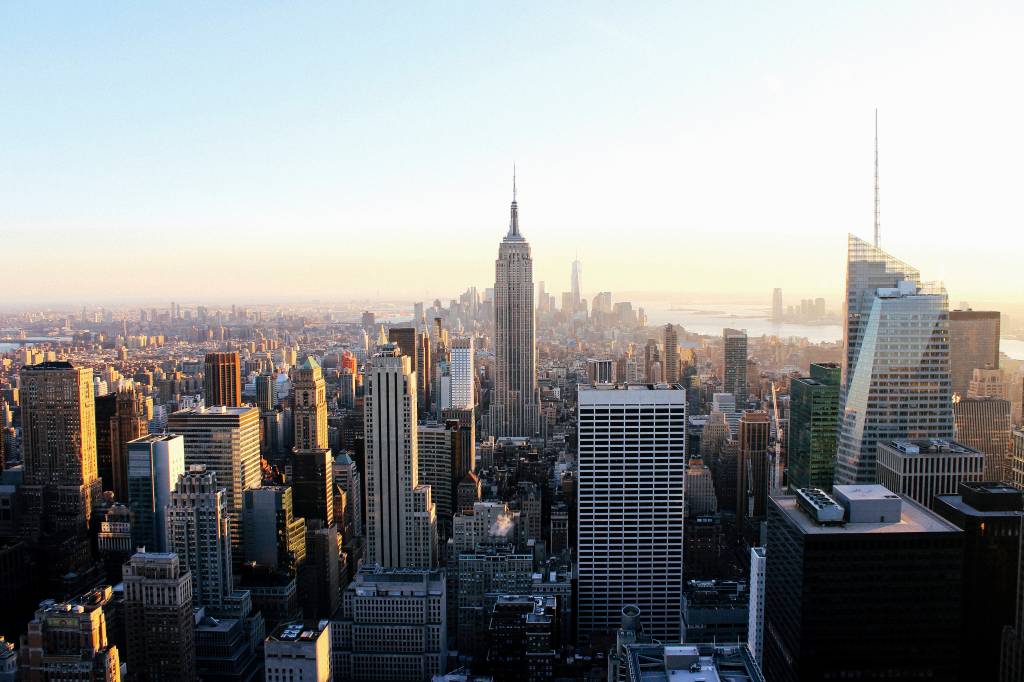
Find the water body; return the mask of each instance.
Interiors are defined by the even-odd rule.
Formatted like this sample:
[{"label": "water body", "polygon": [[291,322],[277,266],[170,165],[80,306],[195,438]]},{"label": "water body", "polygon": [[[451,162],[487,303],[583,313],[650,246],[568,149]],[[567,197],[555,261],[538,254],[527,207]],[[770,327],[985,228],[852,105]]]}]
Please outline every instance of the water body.
[{"label": "water body", "polygon": [[0,342],[0,353],[5,353],[13,351],[25,345],[51,343],[56,344],[62,342],[67,342],[71,341],[71,337],[27,337],[24,341],[30,342],[30,344],[4,342]]}]

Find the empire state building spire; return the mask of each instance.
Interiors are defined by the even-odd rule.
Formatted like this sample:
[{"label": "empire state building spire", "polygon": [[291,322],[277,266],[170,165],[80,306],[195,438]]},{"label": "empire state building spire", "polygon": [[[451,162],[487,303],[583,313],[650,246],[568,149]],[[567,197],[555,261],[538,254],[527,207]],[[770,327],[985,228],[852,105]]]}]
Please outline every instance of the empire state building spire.
[{"label": "empire state building spire", "polygon": [[520,237],[518,221],[517,193],[516,184],[516,178],[515,165],[513,168],[513,197],[511,205],[511,215],[508,237]]}]

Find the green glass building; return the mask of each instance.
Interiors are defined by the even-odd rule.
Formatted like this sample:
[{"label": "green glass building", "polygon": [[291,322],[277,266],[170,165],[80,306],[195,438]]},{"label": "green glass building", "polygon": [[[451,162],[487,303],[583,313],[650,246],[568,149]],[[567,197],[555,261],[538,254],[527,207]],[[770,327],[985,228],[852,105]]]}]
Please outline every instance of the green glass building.
[{"label": "green glass building", "polygon": [[829,492],[832,488],[836,457],[841,369],[837,363],[810,364],[810,376],[796,379],[791,382],[790,397],[790,423],[788,449],[788,479],[790,488],[794,490],[806,487],[820,488]]}]

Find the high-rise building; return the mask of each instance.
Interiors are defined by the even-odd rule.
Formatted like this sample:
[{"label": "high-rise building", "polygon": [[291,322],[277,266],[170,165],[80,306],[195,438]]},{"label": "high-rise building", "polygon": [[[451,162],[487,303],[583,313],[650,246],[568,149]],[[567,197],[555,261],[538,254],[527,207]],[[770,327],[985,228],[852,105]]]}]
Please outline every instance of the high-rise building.
[{"label": "high-rise building", "polygon": [[113,488],[116,499],[127,502],[128,498],[128,443],[149,433],[148,424],[153,416],[153,405],[152,398],[143,395],[132,389],[117,392],[115,414],[109,423],[112,458],[112,468]]},{"label": "high-rise building", "polygon": [[256,405],[261,413],[273,411],[278,402],[277,385],[273,375],[269,373],[265,373],[257,376],[255,381],[256,395]]},{"label": "high-rise building", "polygon": [[294,510],[296,515],[308,519],[319,519],[325,526],[334,523],[334,512],[333,458],[330,449],[295,449],[292,455],[292,481]]},{"label": "high-rise building", "polygon": [[425,422],[418,424],[418,460],[419,482],[430,486],[432,499],[435,503],[438,529],[439,543],[443,544],[451,535],[455,490],[460,479],[453,470],[457,453],[461,445],[459,422],[455,420],[448,420],[443,423],[433,422]]},{"label": "high-rise building", "polygon": [[476,404],[474,389],[475,376],[474,353],[474,343],[472,337],[459,337],[451,340],[449,367],[450,375],[450,394],[444,409],[473,410]]},{"label": "high-rise building", "polygon": [[226,489],[219,485],[216,473],[199,464],[190,466],[187,472],[179,479],[166,511],[169,550],[178,556],[183,569],[191,572],[195,604],[223,610],[233,587],[232,552]]},{"label": "high-rise building", "polygon": [[1019,682],[1024,676],[1024,524],[1019,532],[1020,540],[1018,552],[1017,598],[1014,605],[1015,617],[1013,626],[1008,626],[1003,630],[1000,663],[1000,682]]},{"label": "high-rise building", "polygon": [[292,379],[292,411],[294,427],[294,445],[297,450],[325,449],[329,447],[328,438],[326,388],[321,367],[313,357],[309,356],[300,367],[294,371]]},{"label": "high-rise building", "polygon": [[717,509],[717,501],[712,473],[699,454],[689,455],[689,461],[686,473],[686,489],[685,502],[686,514],[688,518],[704,514],[715,513]]},{"label": "high-rise building", "polygon": [[972,398],[985,397],[997,398],[1010,401],[1010,391],[1002,369],[984,368],[975,368],[973,372],[967,395]]},{"label": "high-rise building", "polygon": [[663,346],[664,350],[663,373],[663,380],[667,383],[673,384],[679,381],[680,373],[679,345],[678,334],[673,324],[666,324],[663,330]]},{"label": "high-rise building", "polygon": [[167,432],[183,435],[184,440],[186,468],[200,463],[217,475],[217,484],[225,489],[228,514],[231,519],[231,536],[233,548],[241,553],[243,530],[241,516],[244,490],[261,486],[259,409],[254,407],[215,406],[191,408],[172,413],[168,418]]},{"label": "high-rise building", "polygon": [[559,630],[557,601],[554,596],[516,595],[498,595],[490,611],[486,627],[487,642],[486,667],[492,674],[495,682],[544,682],[554,678],[559,646],[558,634]]},{"label": "high-rise building", "polygon": [[581,633],[607,632],[616,629],[624,605],[633,604],[641,609],[650,632],[662,640],[679,639],[679,612],[683,578],[684,489],[687,466],[686,449],[686,396],[683,388],[633,385],[580,389],[578,396],[578,628]]},{"label": "high-rise building", "polygon": [[747,648],[759,667],[762,663],[764,626],[764,599],[766,556],[765,547],[752,547],[751,552],[750,581]]},{"label": "high-rise building", "polygon": [[848,383],[841,391],[840,430],[835,481],[845,484],[874,482],[877,445],[880,441],[906,439],[953,439],[954,429],[949,373],[947,293],[941,288],[924,289],[905,279],[896,288],[877,288],[870,308],[865,308],[866,322],[857,328],[858,351],[852,372],[847,374]]},{"label": "high-rise building", "polygon": [[1012,433],[1011,474],[1010,482],[1017,488],[1024,490],[1024,429],[1015,429]]},{"label": "high-rise building", "polygon": [[955,395],[953,406],[957,441],[985,454],[985,481],[1012,481],[1011,458],[1011,436],[1012,426],[1010,401],[998,398],[962,397]]},{"label": "high-rise building", "polygon": [[1018,570],[1021,523],[1024,518],[1024,494],[1010,485],[995,483],[961,483],[955,494],[937,496],[934,511],[963,530],[965,534],[965,556],[962,586],[963,596],[962,642],[964,651],[971,654],[962,657],[961,679],[998,680],[1001,636],[1005,627],[1014,625],[1018,590]]},{"label": "high-rise building", "polygon": [[748,516],[755,519],[762,519],[766,517],[771,464],[769,457],[770,424],[767,412],[759,411],[745,411],[740,419],[739,438],[739,455],[737,475],[737,522],[741,524]]},{"label": "high-rise building", "polygon": [[833,363],[810,364],[810,376],[791,380],[790,388],[790,410],[787,454],[789,487],[794,490],[807,487],[831,490],[835,464],[841,372],[840,365]]},{"label": "high-rise building", "polygon": [[330,682],[332,678],[331,643],[331,631],[330,620],[304,622],[291,622],[280,625],[264,642],[265,671],[265,682]]},{"label": "high-rise building", "polygon": [[166,682],[194,680],[196,674],[193,611],[192,577],[188,569],[180,564],[179,557],[174,553],[140,552],[132,556],[123,568],[126,644],[126,660],[132,679]]},{"label": "high-rise building", "polygon": [[723,386],[724,392],[732,394],[735,398],[736,410],[743,410],[748,400],[747,367],[748,353],[746,332],[733,329],[725,329],[723,333],[724,355]]},{"label": "high-rise building", "polygon": [[877,481],[893,492],[911,499],[928,508],[933,508],[937,495],[953,495],[962,483],[972,483],[984,480],[985,457],[982,453],[956,442],[933,439],[929,440],[903,440],[879,442],[877,450]]},{"label": "high-rise building", "polygon": [[419,358],[419,333],[415,327],[393,327],[388,330],[387,336],[388,342],[396,346],[402,355],[410,358],[411,372],[417,372],[419,368],[418,360]]},{"label": "high-rise building", "polygon": [[433,375],[433,367],[431,349],[431,339],[428,331],[421,331],[419,338],[416,374],[417,375],[418,403],[425,413],[430,410],[432,403],[432,395],[431,386]]},{"label": "high-rise building", "polygon": [[385,344],[371,361],[364,383],[364,421],[366,476],[367,535],[367,561],[386,567],[432,567],[437,559],[437,519],[430,486],[419,484],[416,380],[409,360],[392,344]]},{"label": "high-rise building", "polygon": [[749,594],[747,585],[744,581],[688,580],[684,587],[681,611],[681,641],[690,644],[741,643],[747,641],[749,610]]},{"label": "high-rise building", "polygon": [[998,311],[952,310],[949,314],[949,338],[951,389],[954,394],[966,397],[974,369],[999,368],[1001,315]]},{"label": "high-rise building", "polygon": [[266,486],[247,490],[244,494],[244,507],[242,519],[246,527],[244,560],[294,575],[298,566],[303,563],[306,553],[306,521],[301,517],[294,516],[292,488],[285,486]]},{"label": "high-rise building", "polygon": [[533,436],[537,430],[539,406],[535,368],[536,355],[534,293],[531,250],[528,243],[519,231],[518,210],[514,188],[509,231],[501,243],[496,264],[495,299],[495,376],[491,409],[490,434],[498,437],[513,436]]},{"label": "high-rise building", "polygon": [[24,483],[21,490],[26,506],[21,525],[23,534],[33,539],[44,533],[84,533],[90,522],[94,505],[99,502],[103,490],[97,472],[96,438],[91,368],[74,367],[70,362],[50,361],[22,368],[20,374],[22,437],[22,458],[24,465]]},{"label": "high-rise building", "polygon": [[342,452],[335,457],[332,468],[332,472],[334,481],[346,495],[347,502],[344,513],[345,517],[342,526],[344,536],[347,541],[357,536],[362,536],[364,531],[363,520],[364,509],[362,476],[357,465],[348,453]]},{"label": "high-rise building", "polygon": [[772,298],[772,307],[771,318],[773,322],[781,322],[783,318],[783,305],[782,288],[774,288]]},{"label": "high-rise building", "polygon": [[833,486],[834,499],[821,491],[807,488],[793,496],[770,497],[767,533],[764,610],[763,667],[765,678],[777,682],[814,681],[826,679],[909,679],[956,680],[961,648],[961,599],[964,535],[959,528],[914,502],[895,495],[882,485]]},{"label": "high-rise building", "polygon": [[646,383],[655,383],[661,380],[660,373],[661,357],[656,339],[648,339],[644,348],[644,374]]},{"label": "high-rise building", "polygon": [[65,603],[57,603],[52,600],[43,601],[28,625],[27,634],[23,635],[19,655],[19,672],[24,682],[47,682],[59,680],[87,680],[91,682],[121,682],[120,656],[118,648],[108,638],[108,625],[103,606],[110,598],[111,587],[107,586],[92,591],[81,597]]},{"label": "high-rise building", "polygon": [[239,356],[238,352],[213,352],[205,355],[203,384],[204,388],[205,406],[209,407],[218,406],[237,407],[241,406],[241,381]]},{"label": "high-rise building", "polygon": [[144,547],[151,552],[167,552],[166,517],[166,507],[181,475],[185,473],[184,439],[180,435],[168,434],[150,434],[131,441],[127,444],[128,458],[128,504],[132,519],[132,536],[134,547]]},{"label": "high-rise building", "polygon": [[315,519],[307,522],[306,537],[306,558],[299,571],[299,598],[305,616],[312,618],[326,618],[334,614],[340,604],[340,589],[344,586],[343,579],[348,576],[347,557],[341,549],[341,541],[336,524],[326,525]]},{"label": "high-rise building", "polygon": [[427,570],[386,568],[363,566],[344,592],[341,613],[331,623],[334,672],[338,678],[355,682],[418,682],[444,673],[448,653],[446,580],[443,572]]}]

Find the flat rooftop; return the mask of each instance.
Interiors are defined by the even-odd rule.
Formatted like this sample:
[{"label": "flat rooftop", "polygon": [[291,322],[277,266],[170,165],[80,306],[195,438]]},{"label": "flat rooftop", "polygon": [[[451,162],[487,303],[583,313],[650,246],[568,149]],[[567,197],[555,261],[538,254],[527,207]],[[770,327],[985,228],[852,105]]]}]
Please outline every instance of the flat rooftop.
[{"label": "flat rooftop", "polygon": [[[772,496],[771,499],[788,519],[806,535],[875,534],[923,533],[928,532],[962,532],[958,527],[907,498],[902,498],[902,510],[900,522],[887,523],[846,523],[842,525],[820,525],[799,507],[796,496]],[[873,490],[855,490],[846,492],[853,499],[876,499],[878,492]],[[890,492],[882,486],[847,486],[854,489],[869,489],[877,487]]]},{"label": "flat rooftop", "polygon": [[952,440],[942,439],[899,439],[901,440],[880,441],[878,446],[885,446],[902,454],[913,455],[940,454],[979,454],[979,452],[967,446]]}]

